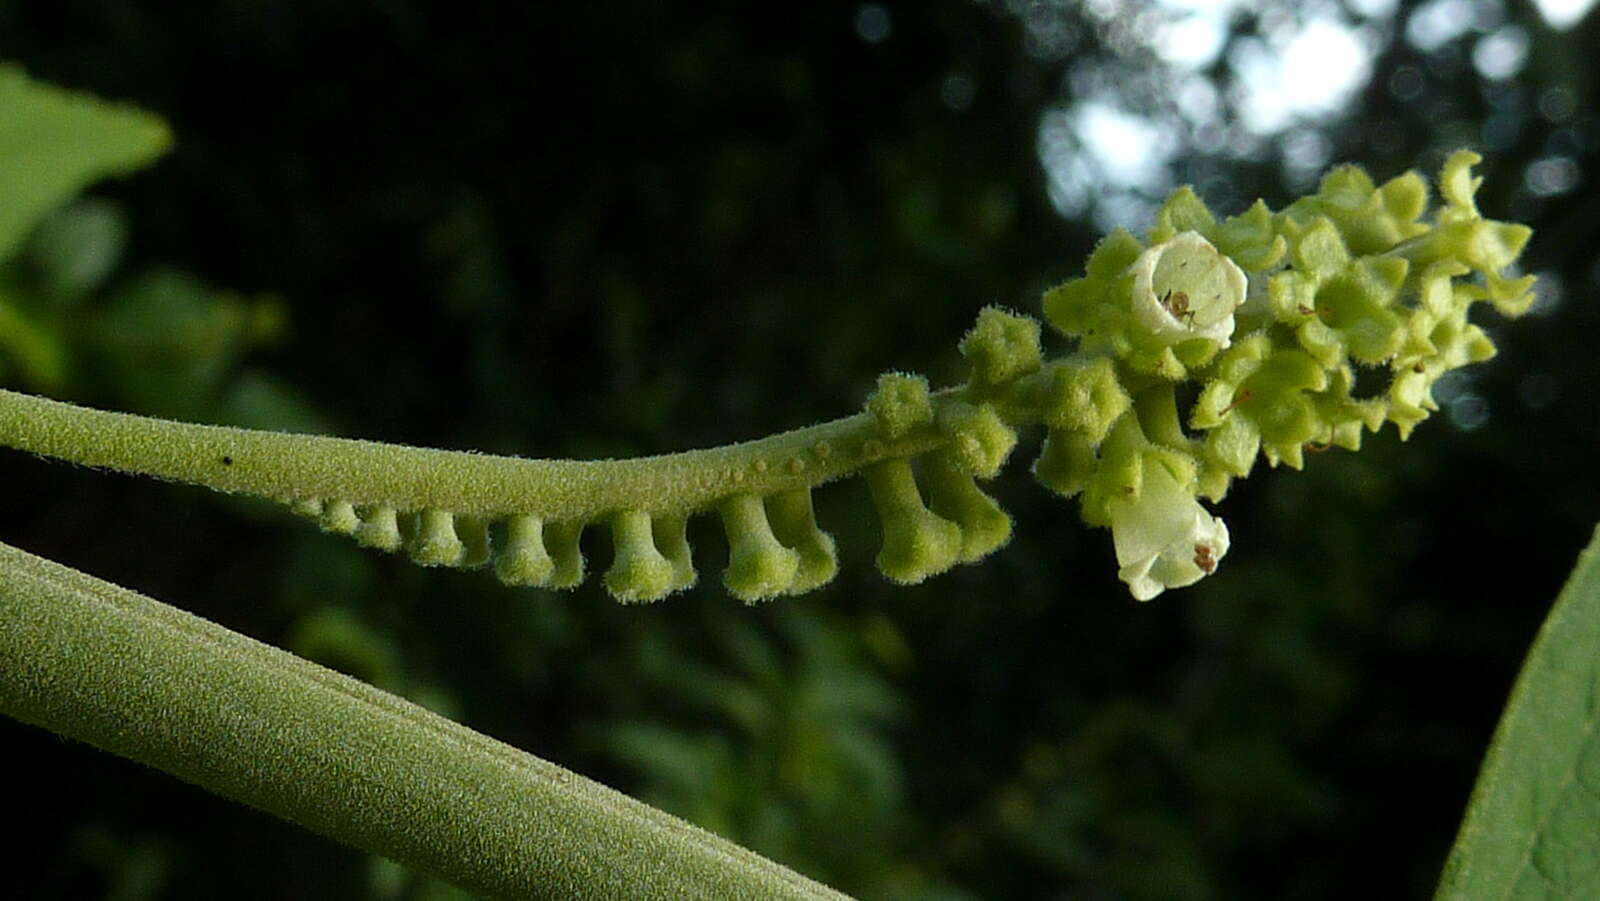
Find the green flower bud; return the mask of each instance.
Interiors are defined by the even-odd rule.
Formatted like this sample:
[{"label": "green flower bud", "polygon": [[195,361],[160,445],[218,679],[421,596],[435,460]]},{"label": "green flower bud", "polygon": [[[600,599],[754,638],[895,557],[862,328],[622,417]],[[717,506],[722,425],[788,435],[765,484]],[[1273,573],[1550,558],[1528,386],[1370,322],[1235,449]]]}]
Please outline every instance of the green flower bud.
[{"label": "green flower bud", "polygon": [[550,587],[561,589],[575,588],[583,581],[586,571],[585,559],[581,549],[581,539],[585,524],[578,521],[562,521],[547,525],[544,536],[552,564],[552,569],[546,584]]},{"label": "green flower bud", "polygon": [[993,499],[980,490],[969,473],[964,471],[951,452],[940,450],[925,456],[923,473],[929,489],[929,508],[935,515],[958,524],[962,540],[959,562],[970,563],[980,560],[1007,543],[1012,534],[1012,520]]},{"label": "green flower bud", "polygon": [[1015,430],[1001,419],[992,405],[986,403],[975,406],[964,402],[954,401],[943,404],[939,416],[939,429],[949,440],[948,448],[956,465],[969,474],[986,479],[996,476],[1018,440]]},{"label": "green flower bud", "polygon": [[815,518],[811,493],[808,488],[775,494],[767,500],[766,506],[774,536],[786,547],[794,549],[799,556],[799,568],[788,592],[797,594],[812,590],[831,581],[837,572],[838,562],[834,538],[818,527]]},{"label": "green flower bud", "polygon": [[305,517],[315,519],[320,519],[324,509],[324,501],[320,498],[297,498],[286,501],[292,513]]},{"label": "green flower bud", "polygon": [[495,569],[497,577],[504,583],[510,585],[544,585],[550,578],[555,566],[544,546],[543,523],[539,517],[528,515],[516,515],[507,520],[505,546],[496,554]]},{"label": "green flower bud", "polygon": [[363,509],[360,522],[353,534],[357,543],[362,546],[385,551],[396,551],[402,546],[402,537],[399,529],[397,514],[393,507],[383,506],[376,506]]},{"label": "green flower bud", "polygon": [[796,551],[782,545],[774,535],[761,499],[752,494],[740,494],[726,500],[720,508],[730,548],[730,561],[724,573],[724,585],[731,594],[750,604],[786,593],[794,584],[800,569],[800,556]]},{"label": "green flower bud", "polygon": [[1230,416],[1225,419],[1220,426],[1211,430],[1206,437],[1204,453],[1207,460],[1230,475],[1240,477],[1248,475],[1252,468],[1261,443],[1260,430],[1245,416]]},{"label": "green flower bud", "polygon": [[652,535],[655,546],[672,565],[673,569],[669,591],[674,592],[686,590],[697,583],[697,574],[692,561],[691,550],[687,540],[687,517],[683,515],[668,515],[652,518]]},{"label": "green flower bud", "polygon": [[1330,171],[1322,180],[1317,193],[1297,201],[1284,211],[1284,219],[1303,221],[1323,217],[1333,223],[1352,253],[1360,255],[1382,253],[1404,240],[1426,231],[1428,226],[1417,221],[1427,206],[1427,188],[1422,178],[1414,173],[1407,173],[1377,188],[1368,175],[1357,166],[1342,166]]},{"label": "green flower bud", "polygon": [[973,382],[980,387],[1003,385],[1039,369],[1042,357],[1039,323],[1032,318],[990,306],[980,311],[976,325],[962,338],[958,350],[973,366]]},{"label": "green flower bud", "polygon": [[476,568],[487,564],[492,556],[488,520],[482,517],[469,515],[457,515],[455,523],[456,532],[463,545],[463,555],[456,565],[465,568]]},{"label": "green flower bud", "polygon": [[1086,488],[1098,465],[1095,449],[1088,438],[1079,432],[1053,428],[1048,433],[1039,455],[1032,468],[1033,475],[1047,487],[1068,498],[1076,496]]},{"label": "green flower bud", "polygon": [[1117,296],[1126,296],[1132,282],[1125,274],[1144,249],[1139,241],[1120,227],[1098,243],[1086,264],[1086,275],[1047,291],[1042,301],[1046,319],[1065,335],[1110,340],[1112,334],[1121,328],[1128,315],[1116,303]]},{"label": "green flower bud", "polygon": [[1287,250],[1286,239],[1275,231],[1271,212],[1263,201],[1257,200],[1245,213],[1230,218],[1213,231],[1206,233],[1218,249],[1233,259],[1248,272],[1259,272],[1277,265],[1283,258]]},{"label": "green flower bud", "polygon": [[457,566],[461,561],[466,550],[455,530],[454,515],[448,512],[436,510],[428,510],[421,512],[407,546],[413,561],[424,566]]},{"label": "green flower bud", "polygon": [[349,501],[335,500],[325,504],[319,518],[320,524],[324,530],[334,534],[352,535],[360,525],[360,520],[353,506]]},{"label": "green flower bud", "polygon": [[674,580],[674,565],[656,548],[649,514],[634,510],[620,512],[614,515],[611,522],[614,547],[614,561],[604,578],[608,591],[620,602],[647,602],[660,599],[671,591]]},{"label": "green flower bud", "polygon": [[[1405,338],[1404,323],[1399,312],[1399,294],[1409,268],[1405,260],[1393,258],[1364,258],[1345,267],[1321,287],[1316,298],[1320,319],[1337,338],[1335,343],[1348,349],[1349,356],[1361,363],[1376,364],[1388,361],[1400,350]],[[1336,365],[1343,360],[1336,358],[1324,365]]]},{"label": "green flower bud", "polygon": [[1128,415],[1118,420],[1099,451],[1095,467],[1084,485],[1081,508],[1084,521],[1091,526],[1109,526],[1111,519],[1109,502],[1113,499],[1125,500],[1136,498],[1141,488],[1145,463],[1145,452],[1150,449],[1150,443],[1143,433],[1135,415]]},{"label": "green flower bud", "polygon": [[1131,399],[1119,380],[1112,360],[1104,356],[1087,360],[1075,359],[1052,364],[1037,391],[1036,401],[1040,406],[1043,422],[1051,430],[1072,430],[1082,433],[1091,445],[1098,445],[1105,437],[1114,422],[1131,407]]},{"label": "green flower bud", "polygon": [[933,513],[926,508],[919,493],[909,464],[900,458],[874,464],[864,472],[882,523],[884,542],[876,561],[880,570],[888,579],[903,584],[916,584],[953,566],[963,553],[963,540],[959,526]]},{"label": "green flower bud", "polygon": [[879,376],[876,387],[866,402],[866,410],[874,418],[885,437],[892,439],[899,438],[916,428],[932,422],[933,412],[927,379],[919,375],[889,372]]}]

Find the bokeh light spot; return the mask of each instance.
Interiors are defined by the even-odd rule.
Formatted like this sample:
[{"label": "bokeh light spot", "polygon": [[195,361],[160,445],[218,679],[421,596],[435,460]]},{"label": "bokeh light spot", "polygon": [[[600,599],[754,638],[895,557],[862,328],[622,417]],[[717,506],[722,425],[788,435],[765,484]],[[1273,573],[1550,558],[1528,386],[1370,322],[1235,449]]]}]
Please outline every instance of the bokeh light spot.
[{"label": "bokeh light spot", "polygon": [[1473,4],[1465,0],[1433,0],[1416,8],[1406,20],[1406,39],[1415,47],[1424,51],[1433,51],[1466,33],[1472,27],[1474,16]]},{"label": "bokeh light spot", "polygon": [[1566,156],[1550,156],[1535,161],[1528,166],[1525,175],[1524,182],[1527,189],[1534,194],[1543,197],[1552,196],[1568,192],[1576,186],[1580,178],[1581,172],[1575,160]]},{"label": "bokeh light spot", "polygon": [[958,112],[964,111],[970,108],[975,98],[976,92],[976,85],[972,79],[964,75],[952,74],[946,77],[941,84],[940,93],[941,102],[950,110]]},{"label": "bokeh light spot", "polygon": [[1593,7],[1595,0],[1534,0],[1534,4],[1548,25],[1557,30],[1566,30],[1581,21]]},{"label": "bokeh light spot", "polygon": [[1529,37],[1525,30],[1517,26],[1506,26],[1480,39],[1474,47],[1472,59],[1475,67],[1483,77],[1496,80],[1509,78],[1521,70],[1525,62],[1529,47]]},{"label": "bokeh light spot", "polygon": [[889,37],[892,27],[888,10],[880,4],[868,3],[858,8],[854,21],[855,31],[862,40],[870,44],[880,43]]}]

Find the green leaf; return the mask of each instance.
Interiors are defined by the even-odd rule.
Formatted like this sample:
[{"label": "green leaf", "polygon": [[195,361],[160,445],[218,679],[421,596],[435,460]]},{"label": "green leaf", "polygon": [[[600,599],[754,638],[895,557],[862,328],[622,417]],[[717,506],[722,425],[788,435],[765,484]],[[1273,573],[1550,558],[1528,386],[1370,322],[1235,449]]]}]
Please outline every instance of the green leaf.
[{"label": "green leaf", "polygon": [[161,118],[128,106],[111,104],[88,95],[33,82],[17,66],[0,66],[0,260],[6,257],[45,214],[100,178],[136,171],[161,155],[171,145],[171,133]]},{"label": "green leaf", "polygon": [[1598,527],[1533,645],[1490,746],[1459,835],[1445,868],[1435,901],[1496,901],[1500,899],[1600,899],[1600,531]]}]

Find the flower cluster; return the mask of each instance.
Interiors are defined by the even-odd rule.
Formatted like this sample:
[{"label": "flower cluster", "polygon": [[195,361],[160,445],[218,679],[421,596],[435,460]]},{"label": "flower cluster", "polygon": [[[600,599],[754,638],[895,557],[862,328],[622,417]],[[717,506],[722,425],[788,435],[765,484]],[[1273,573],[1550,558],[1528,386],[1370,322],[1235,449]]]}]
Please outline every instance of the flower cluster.
[{"label": "flower cluster", "polygon": [[[1429,218],[1426,182],[1411,172],[1378,186],[1357,166],[1329,172],[1316,192],[1275,213],[1260,201],[1242,214],[1219,222],[1187,187],[1170,196],[1143,242],[1121,229],[1101,241],[1087,262],[1086,274],[1046,293],[1043,307],[1050,325],[1079,343],[1071,362],[1049,364],[1037,383],[1036,400],[1049,433],[1034,473],[1066,497],[1080,496],[1086,522],[1111,528],[1122,578],[1141,601],[1211,573],[1228,548],[1228,529],[1197,502],[1222,499],[1234,477],[1247,475],[1258,455],[1300,469],[1305,451],[1334,446],[1358,450],[1362,435],[1392,421],[1403,439],[1437,407],[1429,390],[1444,373],[1494,355],[1492,342],[1468,317],[1473,303],[1486,300],[1504,315],[1517,315],[1531,304],[1533,277],[1507,274],[1531,234],[1527,227],[1484,219],[1473,200],[1481,180],[1470,173],[1478,155],[1460,150],[1446,161],[1439,180],[1443,203]],[[1358,396],[1356,373],[1360,369],[1388,372],[1385,388]],[[1199,385],[1197,401],[1180,416],[1174,387],[1184,381]]]}]

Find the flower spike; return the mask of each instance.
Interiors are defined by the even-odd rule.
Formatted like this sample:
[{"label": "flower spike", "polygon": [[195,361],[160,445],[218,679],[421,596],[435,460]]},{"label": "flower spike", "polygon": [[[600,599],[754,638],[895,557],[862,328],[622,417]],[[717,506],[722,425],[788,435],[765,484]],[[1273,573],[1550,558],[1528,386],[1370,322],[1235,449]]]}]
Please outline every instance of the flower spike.
[{"label": "flower spike", "polygon": [[[923,376],[886,372],[856,415],[740,444],[631,460],[537,460],[169,422],[94,410],[0,390],[0,442],[34,453],[273,499],[332,533],[436,567],[492,567],[505,584],[571,589],[585,578],[581,534],[592,523],[608,522],[616,554],[603,582],[620,601],[650,601],[695,584],[685,525],[690,516],[720,513],[731,548],[723,583],[748,603],[827,584],[839,566],[833,539],[816,524],[811,491],[826,482],[863,474],[884,527],[878,567],[892,581],[911,584],[992,553],[1009,539],[1013,522],[974,481],[998,476],[1025,427],[1039,425],[1047,433],[1032,471],[1046,487],[1077,502],[1085,524],[1110,529],[1119,575],[1140,601],[1213,574],[1230,549],[1231,533],[1200,501],[1218,502],[1261,459],[1299,470],[1314,450],[1360,448],[1363,436],[1392,422],[1403,440],[1438,407],[1432,389],[1449,371],[1493,357],[1495,346],[1470,314],[1480,301],[1511,317],[1530,306],[1534,279],[1514,267],[1532,231],[1482,215],[1476,154],[1463,149],[1444,162],[1432,211],[1426,180],[1410,172],[1379,185],[1354,165],[1332,169],[1314,192],[1275,212],[1260,200],[1231,218],[1218,216],[1188,187],[1171,194],[1142,239],[1119,228],[1095,245],[1081,275],[1043,294],[1043,319],[1072,346],[1047,360],[1036,319],[986,306],[957,345],[970,370],[966,383],[936,391]],[[915,460],[928,491],[926,504],[913,472]]]},{"label": "flower spike", "polygon": [[[1473,196],[1483,180],[1469,173],[1478,156],[1462,150],[1448,159],[1438,180],[1445,204],[1427,219],[1427,185],[1412,172],[1377,187],[1358,167],[1343,166],[1326,175],[1317,192],[1274,214],[1260,201],[1243,214],[1219,223],[1193,192],[1182,188],[1167,200],[1146,245],[1117,230],[1094,249],[1084,275],[1046,293],[1043,307],[1052,326],[1078,341],[1078,353],[1046,366],[1034,397],[1049,434],[1033,471],[1042,482],[1066,496],[1081,496],[1085,521],[1111,527],[1122,577],[1140,600],[1213,573],[1229,545],[1227,528],[1198,504],[1197,497],[1222,498],[1232,479],[1249,474],[1257,454],[1299,470],[1308,450],[1360,447],[1362,433],[1393,421],[1404,439],[1436,406],[1430,388],[1445,372],[1494,355],[1488,336],[1466,319],[1471,304],[1485,299],[1506,315],[1516,315],[1531,302],[1532,277],[1507,272],[1530,236],[1527,227],[1484,219]],[[1183,428],[1150,419],[1151,382],[1191,382],[1199,392]],[[1356,369],[1387,368],[1388,388],[1369,396],[1355,396]],[[1130,414],[1125,397],[1140,398]]]}]

